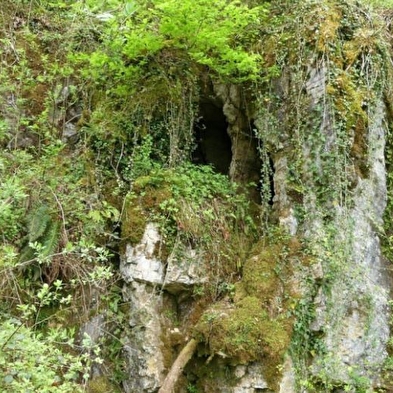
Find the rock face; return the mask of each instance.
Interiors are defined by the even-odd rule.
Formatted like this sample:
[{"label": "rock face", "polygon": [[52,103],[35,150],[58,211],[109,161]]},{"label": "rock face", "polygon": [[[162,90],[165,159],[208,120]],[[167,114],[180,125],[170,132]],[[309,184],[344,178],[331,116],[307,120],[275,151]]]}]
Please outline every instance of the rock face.
[{"label": "rock face", "polygon": [[177,252],[172,253],[168,258],[165,276],[163,284],[165,290],[172,294],[176,295],[184,291],[190,290],[196,285],[201,285],[208,279],[204,277],[202,255],[195,250],[187,246],[182,252],[181,255],[176,255]]},{"label": "rock face", "polygon": [[164,360],[161,350],[164,344],[162,340],[163,332],[162,320],[161,316],[163,303],[162,298],[154,286],[144,283],[133,282],[128,286],[124,288],[124,300],[128,301],[130,305],[129,333],[127,336],[127,341],[124,347],[125,357],[127,365],[127,373],[130,377],[123,382],[124,389],[126,393],[149,392],[155,392],[159,387],[164,377]]},{"label": "rock face", "polygon": [[228,125],[228,133],[231,139],[232,145],[232,158],[229,171],[229,175],[233,181],[243,184],[251,182],[258,182],[260,178],[260,158],[257,149],[257,142],[247,113],[247,109],[242,99],[242,91],[237,85],[217,85],[215,87],[215,94],[223,103],[223,112],[226,118]]},{"label": "rock face", "polygon": [[294,367],[292,362],[290,358],[288,357],[285,361],[283,367],[283,374],[282,379],[280,382],[279,389],[279,393],[296,393],[296,383]]},{"label": "rock face", "polygon": [[[343,190],[350,203],[328,200],[319,202],[314,180],[307,175],[307,161],[312,162],[321,177],[326,163],[321,150],[334,152],[338,139],[332,120],[333,109],[328,106],[319,113],[319,132],[324,145],[316,145],[306,139],[302,147],[305,162],[303,182],[310,186],[303,194],[302,201],[307,213],[305,222],[300,226],[294,214],[297,201],[293,197],[292,184],[288,181],[294,153],[286,140],[275,146],[274,165],[275,169],[274,180],[275,190],[274,207],[279,224],[292,235],[302,233],[312,245],[315,260],[309,274],[314,278],[314,319],[309,329],[321,339],[321,344],[326,352],[314,359],[311,373],[316,380],[323,378],[336,385],[356,386],[356,378],[367,377],[377,387],[379,383],[378,371],[387,355],[386,346],[389,335],[388,307],[389,289],[383,274],[386,270],[381,253],[378,230],[383,224],[382,216],[386,205],[386,175],[384,155],[386,110],[383,102],[380,98],[369,111],[369,125],[364,137],[367,141],[367,171],[360,173],[355,159],[347,161],[346,167],[336,169],[342,174],[333,181],[338,181],[344,172],[344,182],[355,184],[352,190]],[[310,112],[320,107],[324,98],[327,81],[325,69],[309,69],[306,87]],[[296,391],[294,378],[288,376],[294,372],[290,371],[281,383],[281,391]],[[263,119],[257,119],[255,123],[265,132]],[[280,85],[287,82],[284,77]]]},{"label": "rock face", "polygon": [[256,363],[252,363],[248,367],[243,365],[236,367],[235,372],[235,376],[240,379],[239,383],[233,388],[233,393],[252,393],[256,391],[268,391],[268,384],[264,379],[262,373],[263,373],[263,369],[260,364]]},{"label": "rock face", "polygon": [[166,348],[172,343],[181,344],[183,340],[183,333],[177,328],[173,328],[173,318],[176,314],[176,303],[170,294],[179,296],[192,290],[193,286],[201,284],[206,280],[200,268],[200,260],[195,250],[187,248],[181,253],[171,253],[166,264],[154,256],[161,238],[156,224],[148,223],[140,243],[134,247],[128,243],[125,254],[121,260],[120,270],[123,278],[126,283],[123,290],[123,297],[130,307],[129,327],[124,348],[125,358],[127,365],[127,373],[130,377],[123,382],[125,393],[149,393],[156,392],[161,385],[170,366],[165,359],[165,353],[171,353],[171,348]]},{"label": "rock face", "polygon": [[[323,377],[337,385],[354,384],[357,378],[368,377],[376,387],[379,383],[378,371],[387,355],[386,344],[389,337],[388,310],[388,287],[381,273],[385,268],[381,254],[378,233],[386,203],[386,187],[384,153],[385,136],[384,121],[386,114],[383,102],[379,100],[370,114],[370,123],[367,131],[368,171],[360,174],[352,160],[344,170],[353,185],[350,204],[329,200],[320,202],[312,187],[302,194],[302,203],[307,212],[306,218],[300,223],[296,213],[299,203],[293,184],[288,180],[294,157],[289,136],[284,131],[276,142],[272,156],[274,167],[274,189],[273,210],[278,224],[291,236],[303,236],[309,243],[313,261],[304,275],[313,278],[312,306],[314,317],[309,327],[310,334],[319,338],[323,353],[315,356],[307,373],[316,380]],[[125,348],[128,374],[134,376],[125,381],[124,388],[127,393],[153,393],[160,387],[168,369],[168,343],[176,341],[176,345],[184,343],[181,328],[174,327],[164,313],[176,314],[183,295],[205,281],[201,251],[178,245],[165,262],[155,256],[161,240],[158,227],[149,222],[139,245],[128,245],[121,261],[121,272],[126,284],[123,297],[130,303],[129,331]],[[215,389],[220,392],[241,393],[252,393],[256,391],[273,391],[265,380],[262,362],[231,367],[234,374],[231,382],[218,378]],[[309,111],[318,106],[326,88],[326,71],[309,69],[305,92],[309,100]],[[232,147],[234,163],[231,167],[231,175],[235,178],[255,175],[253,166],[241,158],[245,153],[240,146],[251,140],[248,133],[243,142],[238,140]],[[288,357],[283,367],[282,378],[277,384],[277,393],[297,392],[296,377],[297,360]],[[333,151],[337,141],[331,119],[331,109],[325,108],[317,122],[324,141],[322,149]],[[239,109],[234,105],[235,93],[229,88],[221,93],[231,133],[239,125],[234,114]],[[308,141],[302,147],[305,160],[316,160],[322,173],[325,164],[319,150]],[[261,134],[266,133],[264,120],[256,115],[255,124]],[[313,186],[314,179],[308,177],[307,162],[304,167],[304,182]],[[300,283],[304,296],[309,296],[307,287]],[[245,172],[237,172],[241,166]],[[287,83],[284,77],[280,84]],[[282,113],[280,108],[275,115]]]},{"label": "rock face", "polygon": [[[332,379],[348,381],[358,375],[365,375],[373,379],[378,383],[377,372],[387,355],[386,344],[389,336],[388,305],[388,287],[382,273],[386,270],[381,256],[380,243],[377,231],[382,225],[382,215],[386,205],[386,185],[384,159],[385,130],[383,125],[385,114],[383,102],[379,102],[373,110],[368,136],[369,154],[369,173],[367,178],[359,179],[356,187],[353,192],[353,206],[346,211],[337,209],[336,224],[340,229],[337,237],[345,236],[348,243],[347,254],[341,275],[333,285],[330,299],[326,296],[317,306],[317,313],[324,319],[320,323],[326,334],[326,346],[335,356],[332,362],[322,361],[322,368],[331,374]],[[317,363],[315,368],[321,367]]]},{"label": "rock face", "polygon": [[132,247],[129,243],[126,247],[126,252],[121,267],[121,272],[124,279],[127,282],[135,281],[152,284],[162,284],[164,277],[164,268],[163,263],[154,256],[156,245],[159,243],[160,239],[157,226],[149,222],[146,227],[142,240],[136,247]]},{"label": "rock face", "polygon": [[[274,392],[283,393],[307,392],[307,388],[299,388],[299,380],[315,385],[309,391],[371,391],[381,385],[380,372],[387,355],[386,349],[389,338],[389,284],[381,251],[380,230],[383,226],[383,215],[387,202],[385,152],[388,112],[382,90],[370,76],[378,63],[368,65],[367,75],[362,73],[351,63],[343,69],[346,58],[331,62],[325,52],[310,51],[301,46],[303,58],[295,59],[298,53],[290,53],[294,65],[282,68],[281,76],[271,81],[267,90],[270,95],[265,101],[266,91],[255,92],[253,103],[245,104],[246,93],[237,85],[217,83],[209,91],[213,102],[220,103],[231,141],[232,157],[228,173],[231,179],[243,185],[253,180],[271,188],[269,222],[293,239],[301,239],[306,257],[291,267],[298,291],[294,297],[300,307],[284,311],[295,315],[292,336],[297,349],[289,348],[282,365],[281,379],[272,384],[266,376],[263,356],[249,364],[238,364],[232,359],[216,359],[218,353],[203,354],[207,359],[203,367],[218,374],[215,383],[198,381],[204,392],[211,392],[234,393]],[[169,343],[164,332],[170,331],[178,347],[182,342],[181,327],[175,329],[162,317],[165,299],[173,299],[171,313],[192,305],[192,298],[183,304],[181,297],[195,286],[204,283],[200,250],[184,247],[181,253],[173,252],[165,262],[155,258],[155,250],[160,240],[157,227],[149,223],[140,245],[133,247],[128,245],[120,267],[126,284],[125,297],[130,303],[131,310],[129,344],[126,348],[130,373],[140,377],[135,381],[129,380],[125,384],[127,392],[154,392],[160,385],[168,366],[162,349]],[[230,370],[231,378],[222,377],[222,369]],[[345,39],[350,36],[344,25]]]},{"label": "rock face", "polygon": [[165,264],[159,259],[155,257],[156,248],[159,244],[161,240],[157,225],[152,223],[148,223],[141,241],[137,246],[133,247],[129,244],[126,245],[126,251],[120,268],[123,277],[126,282],[131,282],[135,281],[152,285],[158,285],[170,293],[175,294],[192,289],[193,285],[199,285],[205,282],[206,278],[203,275],[201,257],[196,250],[189,247],[184,247],[181,245],[172,252]]}]

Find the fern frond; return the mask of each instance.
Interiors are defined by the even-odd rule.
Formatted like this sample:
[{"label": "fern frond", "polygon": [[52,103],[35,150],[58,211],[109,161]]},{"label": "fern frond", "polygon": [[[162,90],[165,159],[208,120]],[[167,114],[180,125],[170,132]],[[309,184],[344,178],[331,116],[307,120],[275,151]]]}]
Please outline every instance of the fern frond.
[{"label": "fern frond", "polygon": [[41,205],[32,211],[27,217],[28,241],[33,242],[39,239],[44,233],[47,230],[51,220],[49,212],[49,208],[45,205]]},{"label": "fern frond", "polygon": [[45,257],[49,256],[55,252],[59,243],[60,233],[60,223],[51,221],[47,229],[40,240],[41,244],[44,246],[42,255]]},{"label": "fern frond", "polygon": [[29,261],[35,258],[35,250],[32,248],[27,244],[26,246],[22,248],[21,253],[20,251],[18,262],[21,263],[28,261]]}]

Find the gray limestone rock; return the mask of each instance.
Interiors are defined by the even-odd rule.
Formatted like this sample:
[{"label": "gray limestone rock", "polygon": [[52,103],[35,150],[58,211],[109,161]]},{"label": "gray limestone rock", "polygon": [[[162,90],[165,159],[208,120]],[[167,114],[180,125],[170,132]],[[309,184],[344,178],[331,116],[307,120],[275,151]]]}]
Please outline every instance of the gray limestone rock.
[{"label": "gray limestone rock", "polygon": [[181,253],[175,252],[170,255],[167,262],[168,263],[165,276],[164,285],[165,290],[172,294],[177,294],[184,291],[192,289],[196,285],[200,285],[207,281],[207,279],[204,275],[204,262],[201,253],[199,253],[194,249],[187,247]]},{"label": "gray limestone rock", "polygon": [[263,376],[263,369],[262,364],[258,363],[253,363],[247,366],[243,365],[237,366],[235,370],[235,376],[239,377],[240,381],[238,383],[233,389],[231,393],[253,393],[257,391],[268,391],[268,385]]},{"label": "gray limestone rock", "polygon": [[125,254],[121,260],[120,270],[124,280],[127,282],[137,281],[146,283],[163,285],[164,279],[164,266],[162,262],[155,257],[155,249],[161,238],[159,234],[157,225],[152,223],[148,223],[141,241],[138,245],[134,247],[127,243]]},{"label": "gray limestone rock", "polygon": [[349,380],[354,368],[359,375],[366,375],[372,379],[376,379],[377,372],[387,355],[386,346],[389,335],[388,303],[389,299],[388,289],[382,274],[385,268],[381,253],[378,229],[382,224],[382,216],[386,203],[386,183],[384,165],[384,121],[385,115],[383,102],[379,102],[374,111],[369,133],[369,178],[360,179],[354,191],[353,207],[347,211],[345,217],[337,215],[341,223],[337,223],[341,234],[346,237],[348,248],[347,263],[340,277],[334,284],[331,292],[332,296],[327,306],[327,301],[321,306],[317,305],[317,313],[325,314],[326,322],[325,328],[329,324],[330,328],[326,330],[326,342],[328,350],[335,354],[334,361],[326,366],[332,374],[332,378]]},{"label": "gray limestone rock", "polygon": [[126,343],[123,349],[125,356],[128,378],[123,382],[123,386],[126,393],[151,393],[156,392],[164,378],[164,359],[161,350],[163,346],[162,338],[163,332],[160,315],[162,311],[162,296],[156,292],[155,288],[148,284],[135,281],[127,285],[124,289],[124,298],[130,305],[130,317],[129,321],[130,329],[126,339]]},{"label": "gray limestone rock", "polygon": [[296,388],[295,372],[293,363],[290,357],[288,356],[285,360],[283,367],[283,375],[280,384],[280,388],[279,393],[297,393]]}]

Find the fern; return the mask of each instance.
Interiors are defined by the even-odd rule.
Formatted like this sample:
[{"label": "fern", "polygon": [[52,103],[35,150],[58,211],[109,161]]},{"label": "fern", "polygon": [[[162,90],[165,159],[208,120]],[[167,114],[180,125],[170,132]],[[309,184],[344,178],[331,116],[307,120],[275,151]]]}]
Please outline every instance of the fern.
[{"label": "fern", "polygon": [[41,241],[40,241],[43,246],[43,250],[42,255],[43,257],[47,257],[51,255],[55,252],[59,242],[60,232],[60,226],[59,222],[55,222],[51,221],[46,231],[42,237]]},{"label": "fern", "polygon": [[[43,204],[31,211],[27,218],[27,234],[25,240],[26,244],[21,250],[19,258],[19,262],[23,262],[31,260],[37,257],[47,257],[54,253],[59,243],[60,231],[60,224],[57,222],[52,220],[50,215],[48,206]],[[42,247],[39,252],[30,245],[35,242],[39,243]]]},{"label": "fern", "polygon": [[30,261],[35,258],[35,250],[32,248],[27,244],[27,245],[23,247],[20,253],[18,262],[21,263],[28,261]]},{"label": "fern", "polygon": [[32,211],[27,217],[28,241],[31,242],[37,241],[44,233],[48,228],[51,219],[49,213],[49,208],[45,205],[41,205]]}]

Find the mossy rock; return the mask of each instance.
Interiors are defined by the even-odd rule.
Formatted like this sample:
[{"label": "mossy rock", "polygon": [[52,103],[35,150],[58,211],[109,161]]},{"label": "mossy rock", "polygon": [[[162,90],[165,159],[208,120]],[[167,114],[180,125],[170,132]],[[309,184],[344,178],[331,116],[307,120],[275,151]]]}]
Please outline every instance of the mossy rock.
[{"label": "mossy rock", "polygon": [[98,376],[89,381],[87,387],[87,392],[90,393],[118,393],[120,392],[118,388],[117,388],[109,381],[107,377],[103,376]]},{"label": "mossy rock", "polygon": [[237,286],[236,292],[236,297],[239,301],[247,295],[256,297],[268,307],[271,302],[277,295],[282,296],[283,293],[292,294],[291,279],[294,273],[293,268],[294,260],[303,264],[309,264],[308,257],[303,251],[303,246],[300,240],[296,237],[281,236],[278,234],[272,240],[268,239],[262,239],[254,246],[250,256],[244,264],[242,281]]},{"label": "mossy rock", "polygon": [[240,363],[248,363],[266,357],[277,359],[281,359],[290,341],[290,336],[287,331],[285,325],[278,319],[271,318],[263,307],[259,299],[255,297],[249,296],[232,306],[224,302],[220,303],[205,313],[196,327],[195,331],[208,345],[211,353],[218,353],[223,354],[234,359]]},{"label": "mossy rock", "polygon": [[147,222],[146,216],[142,208],[138,205],[134,205],[131,200],[131,202],[127,202],[121,218],[122,223],[121,225],[122,241],[125,243],[130,243],[134,245],[138,244],[141,240],[143,236]]},{"label": "mossy rock", "polygon": [[146,187],[141,198],[141,203],[144,209],[148,210],[152,209],[155,210],[159,210],[162,203],[167,200],[171,198],[172,196],[171,190],[167,184],[163,184],[163,185],[159,187],[155,187],[151,186]]},{"label": "mossy rock", "polygon": [[171,197],[171,192],[169,187],[166,183],[159,186],[149,185],[149,176],[145,176],[138,179],[132,196],[127,197],[121,218],[122,224],[121,228],[122,232],[122,237],[123,243],[130,243],[134,245],[138,244],[142,238],[147,224],[154,214],[160,211],[160,205]]},{"label": "mossy rock", "polygon": [[248,294],[256,297],[262,301],[267,301],[275,291],[279,283],[279,279],[274,270],[278,262],[280,254],[280,246],[272,246],[274,247],[269,247],[262,251],[257,255],[255,255],[248,259],[245,264],[243,270],[243,278],[242,282],[245,289]]}]

